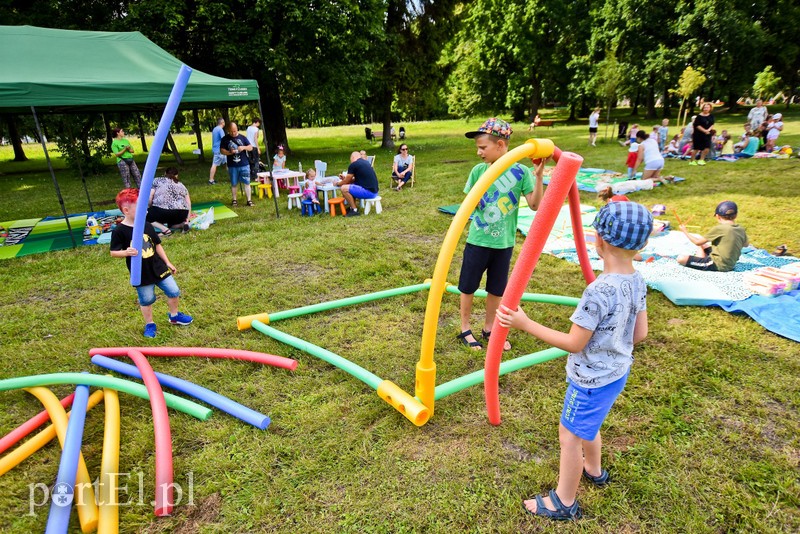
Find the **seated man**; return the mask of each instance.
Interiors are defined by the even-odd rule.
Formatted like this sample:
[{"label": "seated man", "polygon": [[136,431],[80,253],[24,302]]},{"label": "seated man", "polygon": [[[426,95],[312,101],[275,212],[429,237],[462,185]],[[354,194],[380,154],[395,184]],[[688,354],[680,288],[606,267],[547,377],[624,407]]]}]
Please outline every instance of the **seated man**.
[{"label": "seated man", "polygon": [[346,216],[359,216],[358,205],[355,199],[371,199],[378,196],[378,182],[376,174],[374,170],[367,160],[361,158],[361,154],[355,150],[350,157],[350,164],[346,172],[338,177],[341,179],[333,185],[341,187],[344,198],[349,206]]}]

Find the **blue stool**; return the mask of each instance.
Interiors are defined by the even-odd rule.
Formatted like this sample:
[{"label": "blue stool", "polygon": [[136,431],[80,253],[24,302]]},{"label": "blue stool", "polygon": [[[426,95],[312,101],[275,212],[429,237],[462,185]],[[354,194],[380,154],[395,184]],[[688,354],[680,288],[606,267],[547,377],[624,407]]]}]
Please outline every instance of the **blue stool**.
[{"label": "blue stool", "polygon": [[301,216],[311,216],[315,214],[320,212],[320,205],[314,203],[310,200],[303,200],[301,204]]}]

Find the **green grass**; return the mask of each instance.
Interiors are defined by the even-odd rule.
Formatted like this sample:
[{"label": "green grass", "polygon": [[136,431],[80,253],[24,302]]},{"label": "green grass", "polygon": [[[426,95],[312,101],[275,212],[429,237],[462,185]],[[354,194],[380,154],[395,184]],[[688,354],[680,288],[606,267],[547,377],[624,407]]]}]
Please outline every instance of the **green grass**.
[{"label": "green grass", "polygon": [[[564,390],[563,358],[509,375],[501,380],[502,426],[492,428],[486,420],[482,387],[474,387],[439,401],[431,423],[417,429],[357,380],[323,362],[252,331],[237,332],[234,318],[417,283],[431,276],[441,242],[452,218],[435,211],[437,206],[459,202],[468,171],[477,161],[473,144],[462,135],[480,120],[406,124],[411,153],[418,157],[418,186],[398,193],[386,189],[392,152],[368,146],[360,126],[290,131],[292,167],[323,158],[334,172],[345,165],[350,150],[364,148],[377,155],[385,212],[356,219],[301,218],[281,201],[278,220],[271,201],[263,200],[205,231],[172,237],[164,243],[183,293],[181,308],[197,317],[189,328],[169,327],[163,297],[155,305],[160,345],[244,348],[296,358],[301,363],[294,373],[242,362],[180,359],[153,360],[153,368],[205,385],[270,415],[274,423],[263,433],[219,412],[205,423],[171,412],[176,481],[185,485],[191,472],[196,506],[179,505],[172,519],[154,519],[150,505],[123,507],[120,522],[123,532],[512,532],[553,531],[564,528],[527,517],[519,508],[522,499],[555,486],[558,470],[557,426]],[[659,292],[649,292],[650,336],[636,349],[636,361],[627,387],[604,425],[604,460],[615,482],[602,492],[582,484],[579,497],[588,517],[568,529],[583,532],[797,532],[800,528],[800,394],[799,344],[767,332],[754,321],[713,308],[675,307]],[[124,264],[99,246],[0,261],[0,332],[3,342],[0,377],[63,371],[99,371],[88,362],[90,347],[140,345],[142,322]],[[668,160],[667,172],[688,178],[685,183],[634,194],[645,206],[663,202],[704,227],[711,226],[714,206],[722,199],[735,199],[752,242],[770,250],[782,243],[799,252],[798,159],[712,163],[702,168]],[[427,292],[275,323],[276,327],[325,347],[412,391]],[[29,483],[53,483],[60,453],[53,443],[0,479],[0,529],[11,533],[41,530],[47,518],[45,506],[28,517]],[[6,146],[0,150],[0,220],[58,214],[59,207],[42,159],[16,167]],[[121,471],[143,474],[146,503],[152,498],[154,462],[150,407],[144,400],[123,397]],[[440,383],[483,367],[483,353],[467,352],[453,339],[458,330],[457,298],[444,296],[435,355]],[[626,153],[612,139],[589,151],[585,124],[543,130],[560,148],[581,153],[587,166],[623,170]],[[578,266],[543,255],[527,290],[578,297],[584,287]],[[21,391],[0,393],[0,433],[5,433],[41,409],[33,397]],[[230,200],[227,186],[207,187],[207,165],[187,164],[181,174],[195,201]],[[103,430],[102,405],[88,415],[83,453],[93,477],[99,472]],[[88,209],[79,179],[64,171],[57,173],[69,212]],[[89,178],[91,198],[108,203],[121,184],[113,166],[103,176]],[[567,330],[570,309],[548,305],[526,305],[526,310],[547,325]],[[516,356],[546,348],[537,340],[515,333],[510,336]],[[800,145],[800,113],[792,112],[781,141]],[[743,116],[720,116],[720,122],[736,133]],[[190,136],[178,136],[181,148],[190,159]],[[450,270],[450,281],[457,281],[460,248]],[[526,125],[518,124],[514,142],[521,142]],[[483,306],[477,303],[473,324],[478,327]],[[128,482],[135,502],[135,476]],[[71,530],[79,531],[74,512]]]}]

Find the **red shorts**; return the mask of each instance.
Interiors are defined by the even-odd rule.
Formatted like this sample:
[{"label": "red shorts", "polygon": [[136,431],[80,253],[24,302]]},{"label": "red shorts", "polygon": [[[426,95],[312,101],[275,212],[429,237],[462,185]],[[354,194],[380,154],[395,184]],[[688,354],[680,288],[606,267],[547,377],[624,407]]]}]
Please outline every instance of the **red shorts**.
[{"label": "red shorts", "polygon": [[628,155],[626,163],[626,167],[631,168],[635,167],[638,154],[637,152],[629,152]]}]

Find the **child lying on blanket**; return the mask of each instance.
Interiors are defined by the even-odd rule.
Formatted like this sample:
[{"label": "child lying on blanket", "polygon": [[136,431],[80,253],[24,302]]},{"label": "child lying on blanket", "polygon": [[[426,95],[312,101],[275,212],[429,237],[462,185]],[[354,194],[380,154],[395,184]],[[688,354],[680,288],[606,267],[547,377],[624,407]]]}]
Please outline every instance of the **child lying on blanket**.
[{"label": "child lying on blanket", "polygon": [[740,256],[742,248],[749,244],[745,228],[735,223],[738,213],[738,207],[733,201],[723,201],[716,207],[715,214],[718,224],[710,229],[705,237],[687,232],[685,224],[680,224],[679,228],[691,242],[699,247],[698,256],[681,255],[676,259],[680,264],[696,270],[728,272],[733,270]]}]

